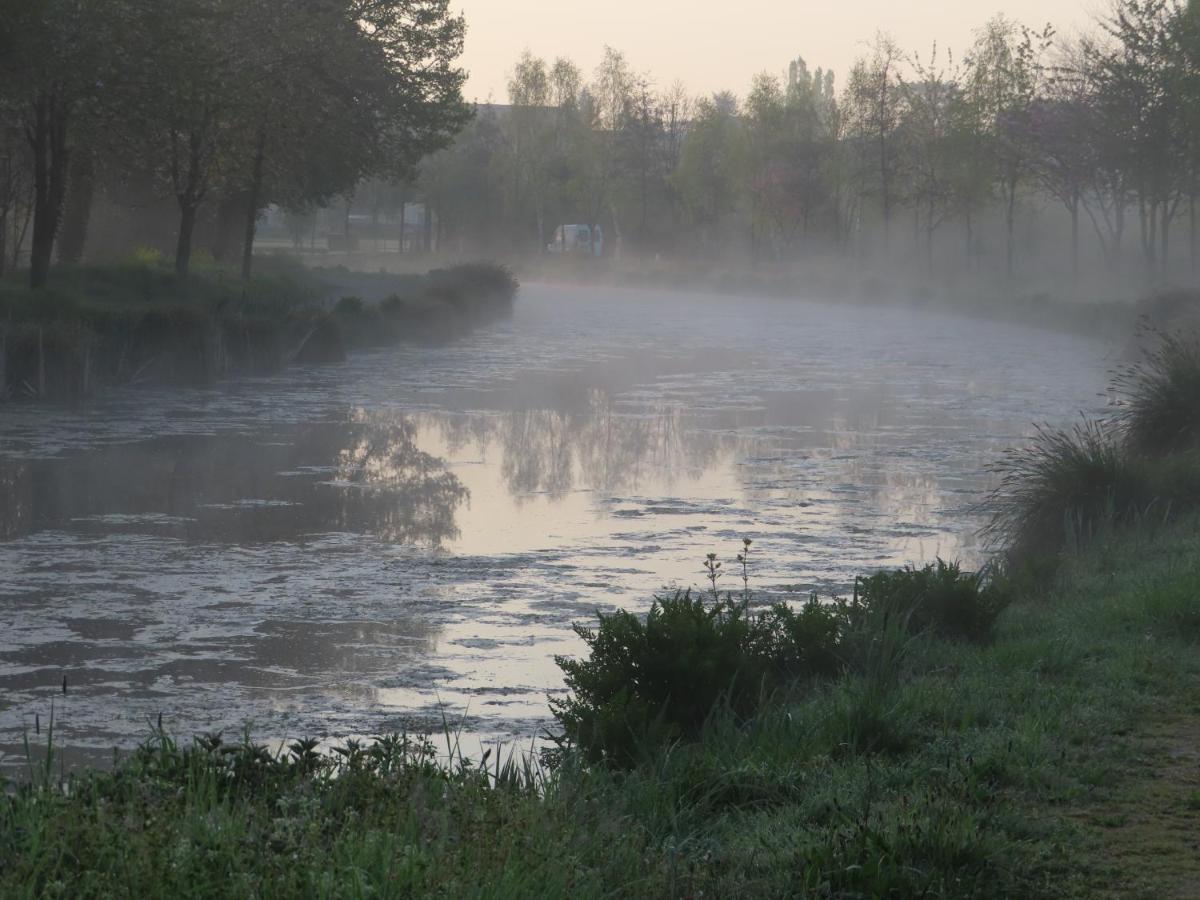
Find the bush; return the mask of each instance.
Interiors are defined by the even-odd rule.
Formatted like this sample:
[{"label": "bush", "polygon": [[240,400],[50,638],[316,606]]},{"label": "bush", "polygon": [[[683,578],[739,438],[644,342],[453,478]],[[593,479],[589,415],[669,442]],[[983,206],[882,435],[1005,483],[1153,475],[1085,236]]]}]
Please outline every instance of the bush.
[{"label": "bush", "polygon": [[859,581],[856,602],[849,607],[852,617],[874,619],[872,632],[885,633],[887,621],[899,624],[910,634],[928,632],[947,638],[983,642],[991,641],[997,618],[1010,602],[1007,593],[984,572],[964,572],[958,563],[948,563],[938,558],[935,564],[875,574]]},{"label": "bush", "polygon": [[797,613],[782,603],[760,613],[751,613],[746,602],[715,600],[683,591],[669,598],[656,600],[644,620],[626,611],[600,616],[598,628],[575,627],[587,645],[590,656],[578,660],[556,657],[572,696],[550,703],[567,739],[581,749],[590,760],[633,765],[642,746],[697,736],[712,709],[722,702],[738,717],[752,714],[764,696],[791,680],[834,674],[838,668],[837,644],[839,631],[837,610],[811,601]]},{"label": "bush", "polygon": [[1148,352],[1144,360],[1118,376],[1115,386],[1126,396],[1127,405],[1118,420],[1128,447],[1134,453],[1157,455],[1200,449],[1200,338],[1193,334],[1161,335],[1155,348]]}]

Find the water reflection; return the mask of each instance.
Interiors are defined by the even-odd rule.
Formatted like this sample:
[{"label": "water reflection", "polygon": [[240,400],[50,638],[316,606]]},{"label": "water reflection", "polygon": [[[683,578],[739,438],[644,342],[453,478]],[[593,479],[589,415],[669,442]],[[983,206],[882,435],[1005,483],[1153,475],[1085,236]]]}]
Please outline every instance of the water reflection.
[{"label": "water reflection", "polygon": [[341,505],[338,520],[341,530],[366,532],[388,541],[401,544],[426,544],[437,547],[460,534],[455,522],[456,511],[469,495],[459,478],[447,470],[443,461],[418,448],[416,426],[402,416],[371,417],[361,410],[353,415],[352,443],[338,453],[338,486],[349,488],[338,493]]},{"label": "water reflection", "polygon": [[58,530],[97,533],[147,533],[198,542],[212,541],[247,544],[299,539],[305,535],[339,531],[369,534],[397,544],[438,547],[457,536],[456,513],[468,497],[464,485],[440,460],[418,448],[414,424],[401,418],[270,430],[263,434],[181,435],[69,454],[63,457],[0,465],[0,526],[6,539],[41,531]]},{"label": "water reflection", "polygon": [[696,419],[681,407],[659,404],[650,410],[620,410],[607,390],[592,390],[581,407],[520,409],[505,413],[480,416],[421,416],[423,427],[438,429],[449,453],[458,454],[472,447],[483,457],[498,447],[501,456],[500,471],[509,493],[518,501],[536,494],[559,499],[574,491],[583,490],[610,494],[633,490],[650,480],[657,489],[670,490],[680,477],[699,477],[723,455],[732,453],[736,440],[696,428]]}]

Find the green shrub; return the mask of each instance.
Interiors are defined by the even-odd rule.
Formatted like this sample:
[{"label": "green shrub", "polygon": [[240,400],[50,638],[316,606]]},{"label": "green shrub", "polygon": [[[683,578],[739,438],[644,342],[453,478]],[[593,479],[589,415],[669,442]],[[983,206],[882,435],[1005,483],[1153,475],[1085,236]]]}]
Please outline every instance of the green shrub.
[{"label": "green shrub", "polygon": [[343,296],[337,302],[334,309],[334,313],[340,317],[352,318],[362,316],[365,312],[365,304],[361,297],[354,296]]},{"label": "green shrub", "polygon": [[644,620],[626,611],[600,616],[597,629],[575,626],[590,651],[587,659],[556,658],[572,695],[550,704],[567,738],[594,761],[605,760],[622,766],[634,763],[642,747],[697,735],[713,708],[723,703],[738,717],[752,714],[764,696],[787,682],[837,672],[838,610],[810,601],[799,613],[782,604],[758,614],[750,611],[745,601],[719,600],[683,592],[655,601]]},{"label": "green shrub", "polygon": [[1006,592],[984,572],[964,572],[958,562],[950,563],[938,560],[921,568],[908,567],[890,572],[881,572],[859,580],[856,601],[849,608],[852,618],[873,620],[868,632],[877,637],[886,634],[889,622],[897,624],[909,633],[931,632],[941,637],[986,642],[992,638],[996,620],[1009,602]]}]

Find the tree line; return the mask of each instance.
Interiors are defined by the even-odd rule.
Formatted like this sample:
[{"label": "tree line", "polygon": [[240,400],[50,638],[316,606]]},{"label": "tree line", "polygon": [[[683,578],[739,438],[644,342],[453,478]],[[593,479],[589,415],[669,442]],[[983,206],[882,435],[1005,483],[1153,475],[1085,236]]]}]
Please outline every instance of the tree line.
[{"label": "tree line", "polygon": [[1080,274],[1081,243],[1089,233],[1105,265],[1117,276],[1124,267],[1156,282],[1168,278],[1173,234],[1184,231],[1191,274],[1197,266],[1196,200],[1200,189],[1200,10],[1176,0],[1120,0],[1087,34],[1067,41],[1000,16],[986,22],[961,58],[937,48],[922,54],[905,53],[886,34],[877,36],[840,87],[832,74],[795,59],[783,75],[760,74],[742,98],[728,92],[696,98],[679,83],[661,90],[610,47],[590,80],[569,59],[546,61],[526,52],[512,69],[506,106],[485,106],[456,142],[421,164],[420,186],[442,217],[442,230],[461,241],[506,240],[527,248],[544,248],[554,226],[565,221],[604,222],[617,247],[642,254],[675,253],[710,258],[735,249],[759,259],[795,259],[818,253],[888,261],[904,255],[930,272],[940,265],[1013,277],[1023,261],[1018,221],[1057,208],[1071,273]]},{"label": "tree line", "polygon": [[44,285],[54,259],[73,262],[82,256],[95,192],[115,186],[142,192],[149,202],[170,201],[175,209],[175,267],[181,276],[188,274],[198,222],[204,214],[217,218],[219,240],[228,245],[230,233],[240,237],[242,273],[248,277],[258,215],[271,204],[297,209],[324,205],[368,178],[410,180],[419,161],[450,141],[471,115],[460,93],[466,75],[458,65],[466,26],[445,0],[0,0],[0,275],[27,255],[32,287]]}]

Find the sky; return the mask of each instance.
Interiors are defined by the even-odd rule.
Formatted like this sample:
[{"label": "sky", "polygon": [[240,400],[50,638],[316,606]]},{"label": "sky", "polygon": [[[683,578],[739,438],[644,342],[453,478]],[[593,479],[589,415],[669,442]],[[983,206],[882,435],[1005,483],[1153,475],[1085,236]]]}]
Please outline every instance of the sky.
[{"label": "sky", "polygon": [[606,44],[624,52],[635,71],[650,75],[655,86],[666,88],[678,79],[696,94],[728,89],[744,96],[754,74],[765,71],[783,75],[790,60],[802,55],[810,68],[834,68],[840,87],[850,66],[879,29],[890,34],[904,50],[927,56],[934,40],[958,54],[969,45],[974,30],[999,12],[1031,26],[1053,25],[1062,34],[1078,33],[1106,5],[1100,0],[859,0],[844,3],[833,0],[690,0],[452,0],[466,17],[469,28],[464,63],[470,75],[465,94],[469,100],[505,102],[507,74],[524,48],[549,59],[562,55],[574,60],[590,78]]}]

